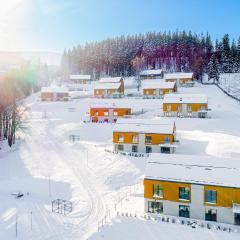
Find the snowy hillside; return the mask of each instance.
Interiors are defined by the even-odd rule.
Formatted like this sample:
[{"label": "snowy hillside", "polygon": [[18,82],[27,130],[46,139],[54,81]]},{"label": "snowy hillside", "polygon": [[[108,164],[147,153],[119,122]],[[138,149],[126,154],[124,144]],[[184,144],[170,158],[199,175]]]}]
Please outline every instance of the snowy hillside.
[{"label": "snowy hillside", "polygon": [[[120,99],[96,99],[88,98],[78,99],[67,102],[40,102],[37,94],[25,100],[30,110],[26,119],[28,128],[23,139],[11,150],[5,149],[0,151],[0,239],[16,240],[16,228],[19,239],[50,240],[87,239],[164,239],[168,238],[173,240],[184,239],[238,239],[240,235],[235,233],[220,232],[204,229],[192,229],[188,227],[179,225],[168,225],[164,223],[148,222],[142,219],[129,220],[124,218],[115,218],[117,210],[126,211],[132,208],[131,201],[137,196],[132,192],[122,203],[121,199],[136,184],[140,186],[137,194],[139,201],[134,207],[134,211],[143,213],[143,195],[141,183],[145,168],[146,158],[139,158],[114,154],[107,150],[112,149],[112,132],[115,124],[104,124],[84,123],[83,120],[87,119],[88,108],[93,103],[105,102],[131,105],[134,110],[144,109],[143,114],[134,117],[150,119],[159,117],[162,113],[162,100],[130,98]],[[180,93],[205,93],[209,98],[209,106],[212,110],[209,119],[186,118],[176,119],[177,134],[181,144],[176,153],[180,155],[206,155],[228,158],[226,163],[240,157],[240,133],[239,129],[240,113],[240,104],[228,97],[215,86],[207,86],[197,85],[192,88],[180,88]],[[51,201],[58,198],[73,201],[73,212],[65,216],[51,212]],[[18,200],[10,194],[19,190],[25,195]],[[100,232],[96,233],[104,218],[111,225],[105,225]],[[72,135],[80,137],[74,142],[70,141]],[[240,162],[232,162],[236,167],[240,169]]]}]

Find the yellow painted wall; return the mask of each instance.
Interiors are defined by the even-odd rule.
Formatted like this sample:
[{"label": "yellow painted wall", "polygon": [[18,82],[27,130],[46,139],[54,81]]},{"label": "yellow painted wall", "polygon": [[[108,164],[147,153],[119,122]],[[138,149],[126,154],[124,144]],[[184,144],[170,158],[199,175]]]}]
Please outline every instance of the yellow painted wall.
[{"label": "yellow painted wall", "polygon": [[[231,188],[214,186],[204,186],[204,194],[205,192],[205,190],[213,190],[217,191],[217,203],[213,205],[215,206],[222,207],[232,207],[232,202],[236,203],[240,203],[240,189],[235,188]],[[214,204],[209,204],[205,203],[205,205],[209,205],[211,206]],[[204,202],[205,200],[205,194],[204,196]]]},{"label": "yellow painted wall", "polygon": [[[145,179],[144,182],[144,197],[147,198],[151,199],[155,199],[153,196],[153,184],[161,184],[163,187],[163,198],[160,199],[177,202],[182,202],[179,198],[179,187],[190,187],[191,189],[191,184],[168,182],[156,180],[151,180]],[[240,205],[240,188],[233,188],[213,186],[204,186],[204,192],[203,196],[199,196],[199,198],[203,198],[204,202],[205,202],[205,190],[213,190],[217,191],[217,203],[215,204],[210,204],[204,203],[208,206],[227,207],[232,207],[232,203],[239,203]]]},{"label": "yellow painted wall", "polygon": [[[178,106],[182,105],[182,103],[163,103],[163,111],[166,112],[167,110],[167,106],[169,105],[172,107],[170,108],[172,112],[176,112],[178,108]],[[186,105],[191,105],[192,107],[192,112],[196,112],[200,110],[203,105],[206,109],[208,108],[208,104],[203,104],[195,103],[191,103],[193,104],[188,104]]]},{"label": "yellow painted wall", "polygon": [[[173,143],[175,134],[145,134],[145,136],[151,136],[152,138],[152,143],[146,145],[157,145],[164,142],[164,137],[170,137],[170,143]],[[123,144],[124,143],[127,144],[132,144],[132,136],[134,135],[138,135],[138,133],[120,132],[113,132],[113,141],[114,143],[118,143],[118,136],[121,135],[123,136],[124,140]]]},{"label": "yellow painted wall", "polygon": [[134,143],[132,142],[133,136],[139,136],[139,134],[137,133],[132,132],[130,133],[126,132],[128,133],[124,132],[125,133],[119,132],[113,132],[113,141],[114,143],[118,143],[118,139],[119,135],[125,136],[124,137],[124,142],[122,143],[130,144]]},{"label": "yellow painted wall", "polygon": [[[144,182],[144,196],[145,198],[154,199],[160,199],[177,202],[191,202],[191,198],[190,197],[190,201],[185,201],[179,200],[179,187],[189,187],[191,191],[191,184],[179,183],[168,182],[155,180],[149,180],[145,179]],[[163,187],[163,198],[154,198],[153,195],[153,185],[156,184],[161,184]]]}]

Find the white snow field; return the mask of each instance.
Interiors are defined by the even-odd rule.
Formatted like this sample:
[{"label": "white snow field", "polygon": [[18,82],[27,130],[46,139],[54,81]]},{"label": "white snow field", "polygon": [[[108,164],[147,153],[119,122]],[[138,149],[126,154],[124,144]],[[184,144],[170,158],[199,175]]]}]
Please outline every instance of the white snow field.
[{"label": "white snow field", "polygon": [[[185,239],[240,239],[240,234],[202,229],[192,229],[185,226],[163,223],[149,222],[139,219],[110,218],[117,215],[115,209],[126,211],[134,205],[134,211],[143,212],[142,188],[140,182],[144,173],[146,158],[139,158],[113,154],[105,149],[112,149],[112,131],[115,124],[101,123],[83,123],[87,118],[88,107],[93,103],[111,103],[132,105],[133,110],[138,111],[136,118],[159,118],[162,114],[162,100],[132,98],[118,99],[94,99],[88,98],[78,99],[67,102],[40,102],[37,95],[33,95],[26,100],[29,110],[27,118],[27,129],[22,140],[11,150],[6,149],[6,143],[0,151],[0,239],[9,240],[16,239],[53,240],[82,239],[164,239],[168,238],[172,240]],[[209,98],[209,106],[212,110],[209,119],[176,119],[177,135],[181,143],[175,154],[186,155],[205,155],[222,157],[236,166],[240,168],[240,104],[225,95],[216,86],[207,86],[197,85],[192,88],[180,88],[180,93],[205,93]],[[58,198],[73,201],[73,212],[65,216],[51,212],[51,201]],[[138,204],[131,203],[131,199],[116,207],[116,205],[129,187],[137,183],[139,187]],[[105,216],[110,224],[104,226],[98,234],[98,228]],[[69,141],[70,134],[80,136],[80,140],[73,143]],[[17,199],[10,193],[20,191],[25,195],[21,198]],[[232,158],[239,159],[239,161],[231,162]],[[145,109],[141,115],[140,109]]]}]

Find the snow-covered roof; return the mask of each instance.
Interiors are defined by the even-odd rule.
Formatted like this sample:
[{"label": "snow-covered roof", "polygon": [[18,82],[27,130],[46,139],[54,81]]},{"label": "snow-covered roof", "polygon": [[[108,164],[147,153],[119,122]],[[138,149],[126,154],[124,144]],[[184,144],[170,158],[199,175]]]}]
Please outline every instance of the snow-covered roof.
[{"label": "snow-covered roof", "polygon": [[150,80],[148,81],[144,81],[142,84],[142,89],[173,89],[176,83],[174,82],[164,82],[156,80]]},{"label": "snow-covered roof", "polygon": [[81,75],[77,74],[79,75],[72,75],[74,74],[70,75],[70,79],[73,80],[90,80],[91,79],[91,75]]},{"label": "snow-covered roof", "polygon": [[90,108],[114,108],[112,109],[119,108],[132,108],[127,105],[123,106],[125,105],[121,105],[113,103],[94,103],[90,105]]},{"label": "snow-covered roof", "polygon": [[121,84],[120,82],[115,82],[117,83],[97,83],[94,88],[95,89],[119,89]]},{"label": "snow-covered roof", "polygon": [[193,77],[193,73],[191,72],[186,73],[184,72],[177,72],[175,73],[168,73],[164,74],[164,78],[167,79],[180,79],[187,78],[191,78]]},{"label": "snow-covered roof", "polygon": [[202,94],[167,94],[164,96],[163,103],[199,103],[206,104],[208,103],[208,99],[206,95]]},{"label": "snow-covered roof", "polygon": [[107,77],[105,78],[101,78],[99,81],[99,83],[119,83],[122,78],[123,77]]},{"label": "snow-covered roof", "polygon": [[64,87],[52,86],[48,87],[42,87],[41,90],[42,93],[67,93],[68,91],[68,89]]},{"label": "snow-covered roof", "polygon": [[130,124],[137,125],[135,124],[148,125],[169,125],[173,126],[175,123],[175,121],[169,118],[153,119],[148,119],[132,118],[121,118],[117,120],[117,124]]},{"label": "snow-covered roof", "polygon": [[228,164],[231,159],[220,158],[197,155],[182,155],[172,154],[171,157],[163,155],[155,154],[151,154],[148,159],[145,174],[145,179],[152,179],[164,181],[179,182],[197,184],[218,186],[235,187],[240,188],[240,169],[236,167],[232,164]]},{"label": "snow-covered roof", "polygon": [[136,124],[130,123],[132,124],[116,124],[114,130],[114,132],[129,132],[146,133],[150,133],[167,134],[173,134],[174,130],[174,125],[170,124],[157,124],[159,125],[153,124]]},{"label": "snow-covered roof", "polygon": [[144,71],[140,72],[140,76],[151,75],[158,75],[162,74],[163,70],[161,69],[154,69],[150,70],[142,70]]}]

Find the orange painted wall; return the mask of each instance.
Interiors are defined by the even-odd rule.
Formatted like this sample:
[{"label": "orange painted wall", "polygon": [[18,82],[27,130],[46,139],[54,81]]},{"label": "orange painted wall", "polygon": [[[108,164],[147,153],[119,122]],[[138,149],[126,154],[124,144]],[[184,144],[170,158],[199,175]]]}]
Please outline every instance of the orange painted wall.
[{"label": "orange painted wall", "polygon": [[[176,134],[145,134],[145,136],[151,136],[152,138],[152,143],[146,145],[157,145],[163,143],[164,143],[164,137],[170,137],[170,143],[173,143],[175,135]],[[118,143],[118,137],[119,135],[123,136],[124,140],[123,143],[128,144],[133,144],[132,140],[132,136],[134,135],[138,135],[138,133],[128,132],[113,132],[113,141],[114,143]]]},{"label": "orange painted wall", "polygon": [[[190,201],[185,201],[179,200],[179,187],[189,187],[191,190],[191,184],[179,183],[168,182],[155,180],[151,180],[145,179],[144,182],[144,196],[145,198],[154,199],[159,199],[177,202],[191,202],[191,198],[190,197]],[[163,187],[163,198],[157,198],[153,197],[153,184],[161,184]]]},{"label": "orange painted wall", "polygon": [[[109,111],[109,108],[90,108],[90,116],[104,116],[104,112]],[[119,114],[116,116],[121,116],[130,115],[131,113],[131,108],[114,108],[114,112],[116,112]]]}]

